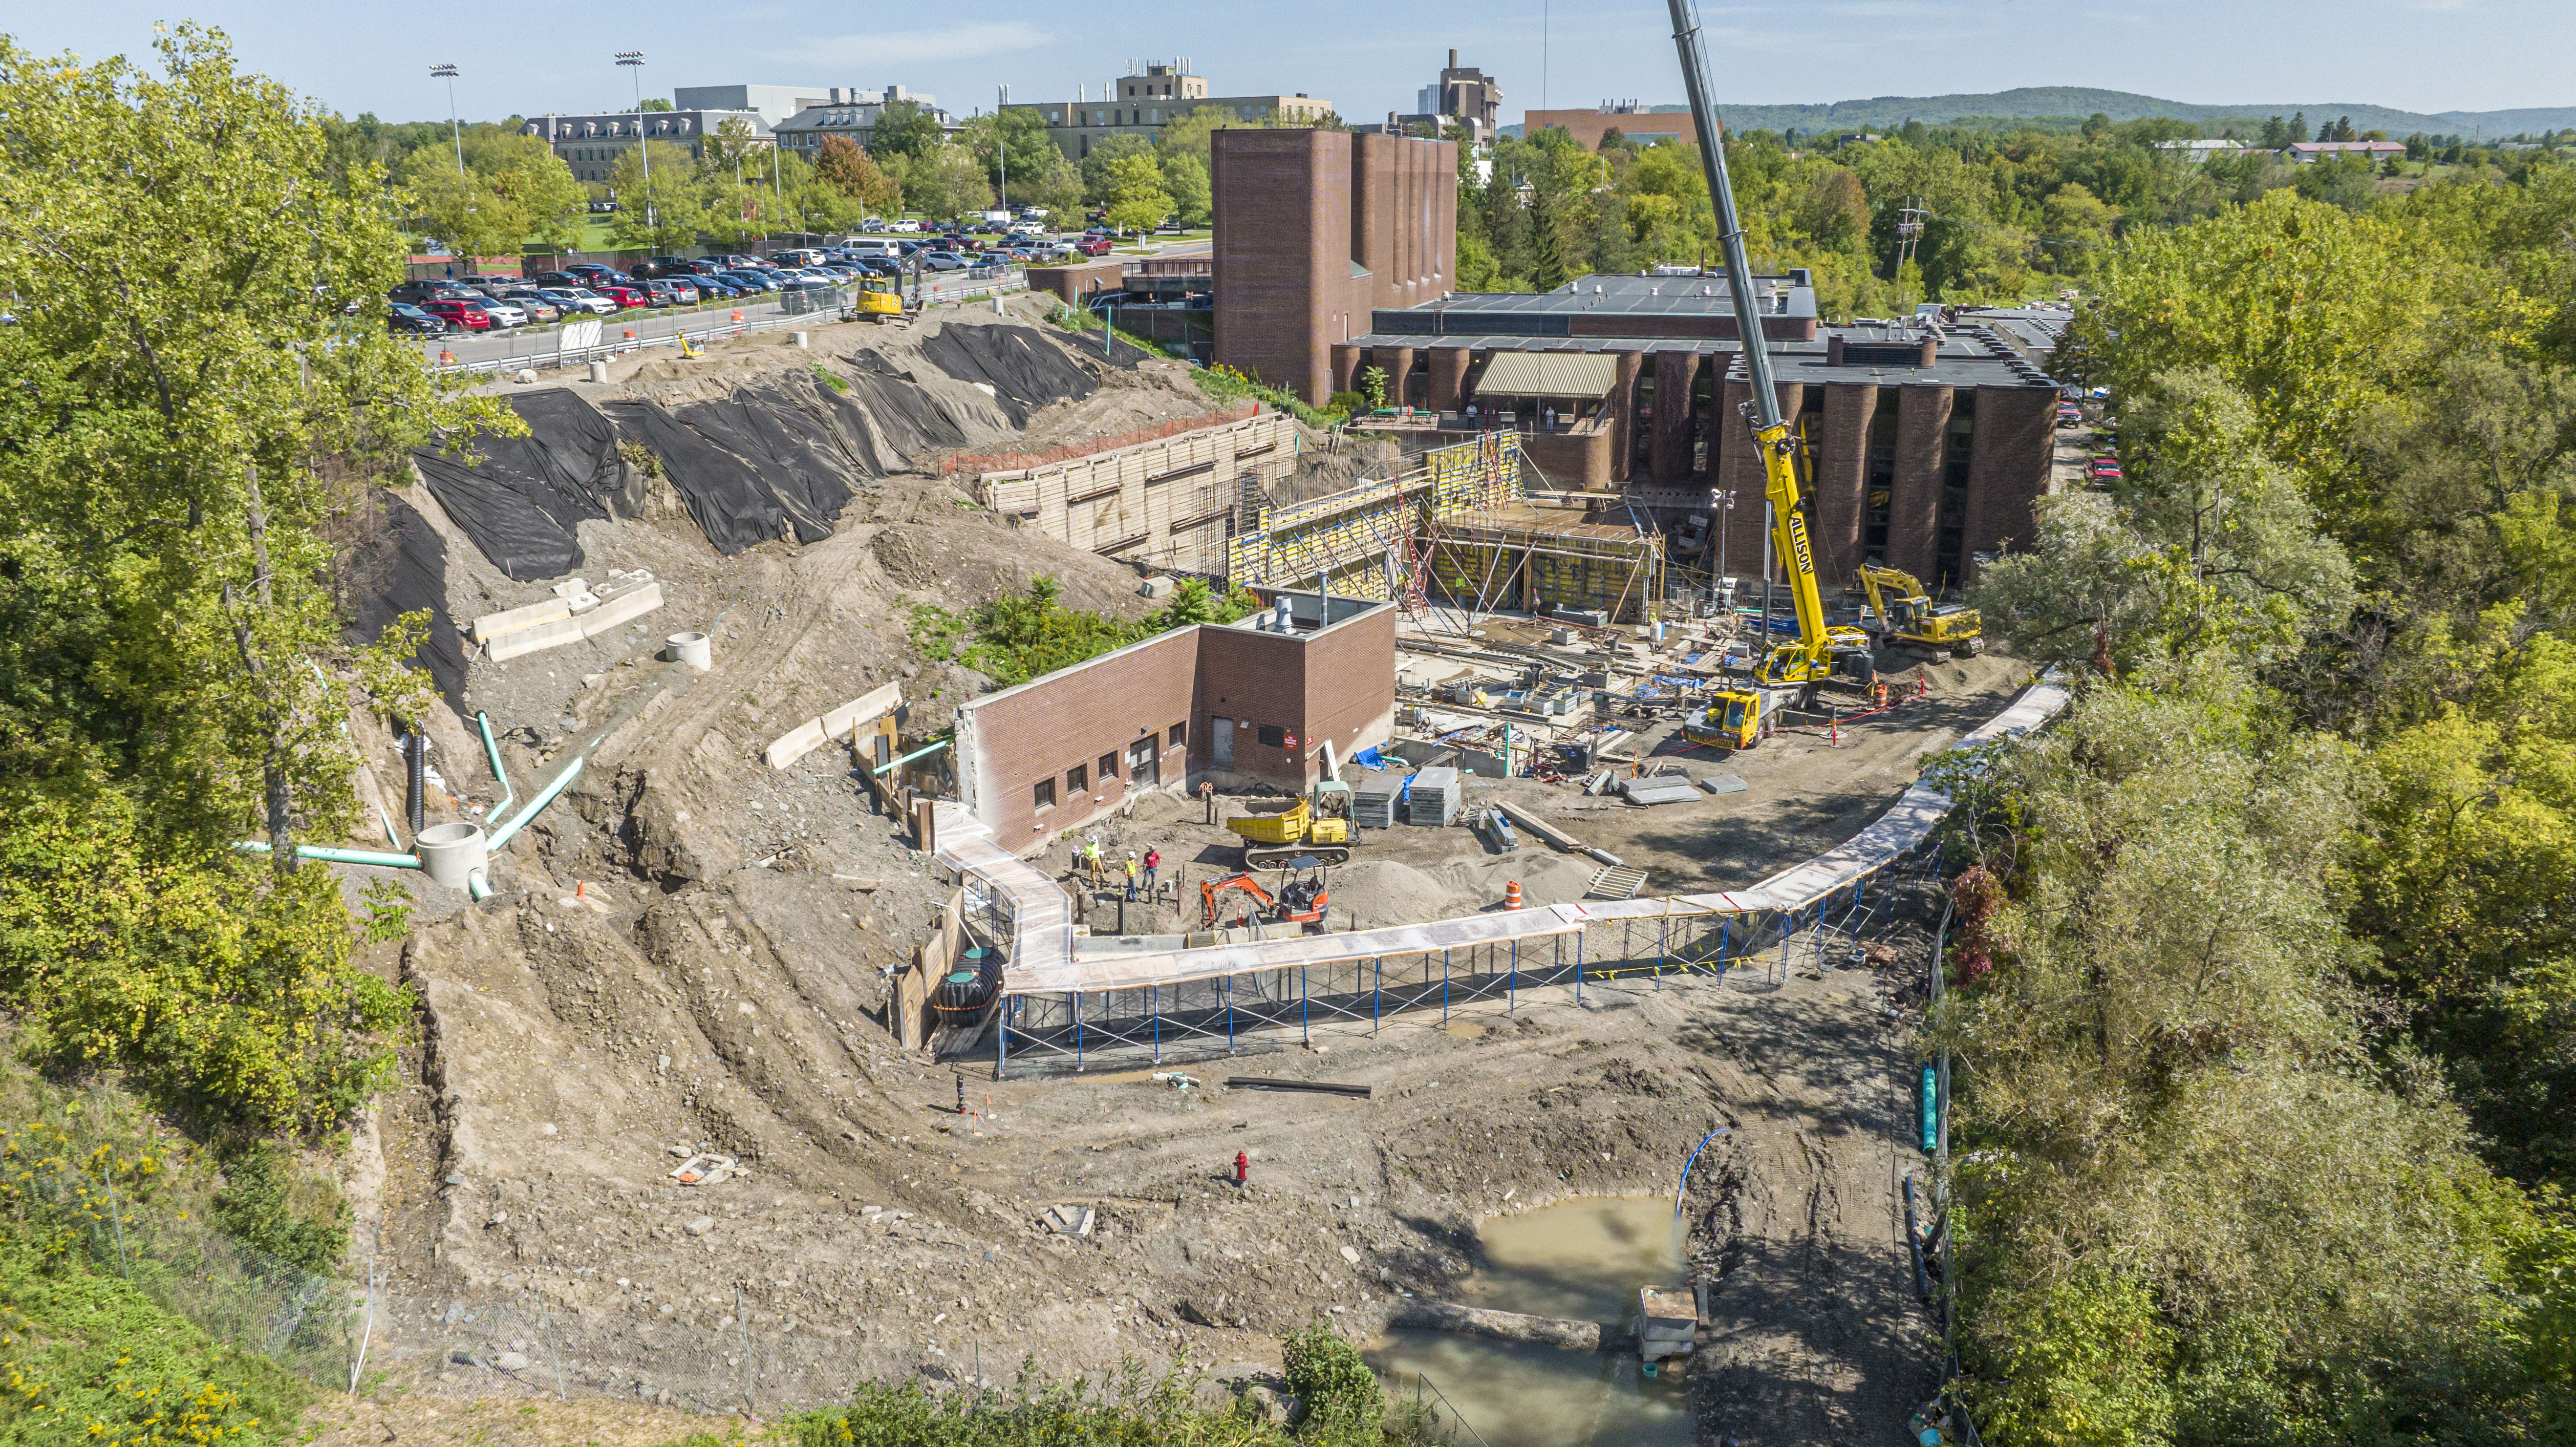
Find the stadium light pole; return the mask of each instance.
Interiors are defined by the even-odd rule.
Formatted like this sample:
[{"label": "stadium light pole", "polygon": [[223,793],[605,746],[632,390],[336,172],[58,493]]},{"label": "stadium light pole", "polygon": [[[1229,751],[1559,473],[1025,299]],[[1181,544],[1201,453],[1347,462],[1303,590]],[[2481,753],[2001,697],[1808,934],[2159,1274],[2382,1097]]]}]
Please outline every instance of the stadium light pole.
[{"label": "stadium light pole", "polygon": [[632,69],[635,90],[638,146],[646,195],[648,220],[648,235],[658,244],[658,222],[650,180],[649,146],[643,129],[640,90],[641,69],[646,62],[641,51],[615,52],[615,64]]},{"label": "stadium light pole", "polygon": [[430,75],[434,78],[444,79],[447,83],[451,102],[451,125],[454,138],[460,179],[465,178],[466,172],[461,146],[461,128],[454,93],[454,81],[458,78],[459,70],[454,63],[443,63],[430,66]]}]

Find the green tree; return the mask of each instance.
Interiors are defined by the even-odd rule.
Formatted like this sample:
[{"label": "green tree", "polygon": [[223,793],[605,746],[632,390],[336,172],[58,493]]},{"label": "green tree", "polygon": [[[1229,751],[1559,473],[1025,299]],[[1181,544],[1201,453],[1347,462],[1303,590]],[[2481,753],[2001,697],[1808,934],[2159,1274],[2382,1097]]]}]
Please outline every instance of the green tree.
[{"label": "green tree", "polygon": [[951,219],[969,211],[987,209],[992,199],[991,186],[981,162],[967,146],[944,142],[936,146],[905,158],[900,179],[903,194],[910,208],[935,219]]},{"label": "green tree", "polygon": [[620,151],[610,170],[610,184],[620,207],[611,217],[609,231],[612,241],[620,247],[642,247],[658,253],[677,252],[693,245],[708,222],[706,199],[694,157],[678,144],[650,139]]},{"label": "green tree", "polygon": [[816,154],[815,167],[817,179],[856,200],[870,212],[890,214],[900,212],[902,201],[900,189],[851,138],[838,134],[825,137]]},{"label": "green tree", "polygon": [[927,156],[947,142],[947,136],[936,115],[911,100],[897,100],[883,106],[871,135],[869,150],[876,156],[898,155],[913,159]]},{"label": "green tree", "polygon": [[[1042,188],[1056,160],[1062,157],[1041,111],[1019,106],[970,120],[961,136],[985,168],[988,182],[995,188],[1005,206],[1024,203],[1032,193]],[[1007,174],[1008,193],[1001,191]]]},{"label": "green tree", "polygon": [[1128,230],[1149,231],[1161,224],[1174,210],[1174,200],[1165,188],[1162,170],[1149,153],[1118,158],[1109,165],[1108,220],[1114,225]]},{"label": "green tree", "polygon": [[[401,1018],[397,995],[351,963],[351,922],[326,871],[294,868],[296,842],[343,839],[356,818],[344,728],[356,695],[410,718],[428,705],[419,678],[394,664],[420,641],[418,619],[369,650],[348,647],[332,589],[333,530],[350,523],[368,479],[394,476],[408,446],[506,421],[495,404],[443,395],[377,313],[404,255],[384,172],[336,147],[325,119],[269,81],[237,73],[222,33],[182,23],[157,41],[158,74],[112,59],[36,58],[0,38],[0,283],[15,319],[0,331],[0,369],[19,381],[0,404],[0,813],[12,853],[0,866],[0,994],[37,1026],[33,1049],[69,1065],[121,1066],[201,1123],[259,1131],[316,1129],[346,1117],[388,1063],[378,1035]],[[245,834],[269,847],[264,865],[230,849]]]},{"label": "green tree", "polygon": [[424,230],[462,257],[518,255],[532,239],[561,250],[577,246],[586,223],[588,192],[542,138],[479,125],[463,143],[464,169],[460,172],[456,149],[435,142],[412,151],[403,163],[401,180],[413,197]]},{"label": "green tree", "polygon": [[1113,166],[1123,158],[1154,155],[1153,143],[1130,132],[1108,137],[1093,147],[1080,163],[1084,203],[1096,207],[1109,205],[1114,188]]},{"label": "green tree", "polygon": [[1160,167],[1164,189],[1171,198],[1173,211],[1185,226],[1196,227],[1209,225],[1212,217],[1212,196],[1209,172],[1197,156],[1185,153],[1163,157]]}]

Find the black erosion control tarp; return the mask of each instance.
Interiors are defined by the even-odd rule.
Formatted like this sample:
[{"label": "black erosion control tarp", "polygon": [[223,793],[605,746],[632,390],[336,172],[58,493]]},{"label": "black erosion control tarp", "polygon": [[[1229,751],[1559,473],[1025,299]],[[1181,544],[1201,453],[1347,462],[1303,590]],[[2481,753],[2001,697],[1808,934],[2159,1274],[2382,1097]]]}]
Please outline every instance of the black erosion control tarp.
[{"label": "black erosion control tarp", "polygon": [[641,479],[631,475],[618,454],[616,430],[587,400],[567,390],[549,389],[506,399],[530,430],[524,437],[477,436],[454,454],[422,448],[413,455],[426,484],[448,514],[497,568],[517,582],[559,577],[582,564],[582,553],[575,530],[578,522],[634,513],[641,500]]},{"label": "black erosion control tarp", "polygon": [[1025,426],[1029,416],[1044,405],[1088,396],[1097,388],[1094,379],[1055,343],[1033,327],[1022,324],[969,325],[949,324],[922,344],[922,356],[953,377],[969,383],[988,383],[1014,426]]},{"label": "black erosion control tarp", "polygon": [[432,615],[428,634],[413,660],[428,672],[439,692],[461,712],[467,673],[463,645],[447,606],[445,543],[420,512],[393,492],[377,489],[369,500],[383,510],[380,525],[365,530],[344,573],[355,605],[346,633],[356,643],[374,644],[393,621],[406,613],[425,610]]},{"label": "black erosion control tarp", "polygon": [[831,536],[841,512],[862,483],[884,473],[864,414],[809,375],[792,373],[739,389],[722,400],[686,403],[673,410],[645,401],[611,402],[607,412],[623,436],[652,450],[709,542],[727,557],[790,531],[808,545]]},{"label": "black erosion control tarp", "polygon": [[935,395],[919,385],[911,373],[895,369],[879,352],[864,350],[849,354],[851,391],[849,395],[875,425],[875,435],[882,448],[905,464],[937,448],[965,447],[966,433]]}]

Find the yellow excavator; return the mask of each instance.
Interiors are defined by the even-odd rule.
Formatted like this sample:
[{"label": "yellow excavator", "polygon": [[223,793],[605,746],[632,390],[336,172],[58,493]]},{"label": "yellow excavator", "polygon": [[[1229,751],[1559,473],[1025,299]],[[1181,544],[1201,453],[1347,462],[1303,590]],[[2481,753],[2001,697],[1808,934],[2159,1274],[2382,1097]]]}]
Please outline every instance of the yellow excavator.
[{"label": "yellow excavator", "polygon": [[849,297],[848,310],[852,318],[873,317],[879,320],[900,319],[904,314],[904,300],[899,278],[869,274],[860,278],[858,289]]},{"label": "yellow excavator", "polygon": [[1785,565],[1799,628],[1797,640],[1771,646],[1755,664],[1749,687],[1714,692],[1710,708],[1684,725],[1688,740],[1736,749],[1751,748],[1772,731],[1783,708],[1810,702],[1816,689],[1832,681],[1866,686],[1875,679],[1874,654],[1854,630],[1828,628],[1818,587],[1813,549],[1797,476],[1798,440],[1791,422],[1781,412],[1759,304],[1727,171],[1721,131],[1709,93],[1707,66],[1693,0],[1667,0],[1691,109],[1702,143],[1698,153],[1714,204],[1749,392],[1743,411],[1762,460],[1777,555]]},{"label": "yellow excavator", "polygon": [[1859,570],[1860,582],[1885,637],[1896,643],[1929,652],[1937,662],[1951,653],[1965,658],[1979,652],[1982,620],[1978,612],[1961,604],[1936,604],[1913,575],[1894,568],[1865,564]]}]

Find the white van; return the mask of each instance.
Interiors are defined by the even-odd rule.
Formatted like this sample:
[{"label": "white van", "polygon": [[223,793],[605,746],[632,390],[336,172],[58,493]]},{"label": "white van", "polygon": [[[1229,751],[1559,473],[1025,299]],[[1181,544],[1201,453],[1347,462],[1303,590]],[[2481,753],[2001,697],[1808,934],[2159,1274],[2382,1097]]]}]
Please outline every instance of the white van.
[{"label": "white van", "polygon": [[901,253],[901,244],[888,237],[849,237],[841,248],[845,253],[860,257],[884,257],[899,260]]}]

